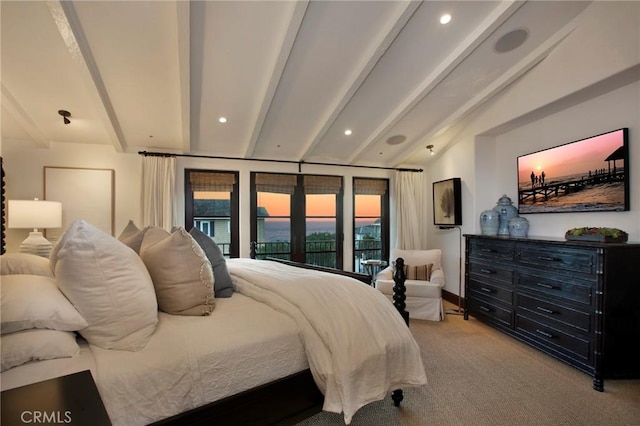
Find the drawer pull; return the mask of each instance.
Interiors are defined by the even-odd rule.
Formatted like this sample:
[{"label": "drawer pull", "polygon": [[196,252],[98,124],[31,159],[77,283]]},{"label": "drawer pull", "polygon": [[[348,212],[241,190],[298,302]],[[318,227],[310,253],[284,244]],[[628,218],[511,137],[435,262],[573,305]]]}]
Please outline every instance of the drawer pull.
[{"label": "drawer pull", "polygon": [[542,330],[538,329],[536,329],[536,333],[537,333],[545,337],[549,338],[553,338],[556,337],[552,334]]},{"label": "drawer pull", "polygon": [[480,290],[486,293],[492,293],[493,291],[494,290],[485,287],[481,287]]},{"label": "drawer pull", "polygon": [[479,271],[485,274],[492,274],[495,272],[487,269],[482,269]]},{"label": "drawer pull", "polygon": [[559,261],[560,259],[555,258],[547,256],[538,256],[539,261],[540,260],[549,261]]},{"label": "drawer pull", "polygon": [[487,248],[482,248],[481,251],[484,252],[493,253],[495,250]]},{"label": "drawer pull", "polygon": [[538,306],[537,309],[538,310],[545,313],[550,314],[554,314],[555,312],[555,311],[542,307]]},{"label": "drawer pull", "polygon": [[491,312],[491,309],[484,306],[479,306],[479,309],[483,311],[488,313]]},{"label": "drawer pull", "polygon": [[539,283],[536,283],[537,286],[542,287],[548,289],[556,289],[558,288],[552,285],[547,284],[538,282]]}]

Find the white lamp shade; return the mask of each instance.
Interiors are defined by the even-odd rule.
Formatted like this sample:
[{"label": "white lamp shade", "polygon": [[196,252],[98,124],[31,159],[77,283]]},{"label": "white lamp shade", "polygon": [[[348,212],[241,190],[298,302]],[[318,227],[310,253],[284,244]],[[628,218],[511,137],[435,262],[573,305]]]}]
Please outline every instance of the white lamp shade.
[{"label": "white lamp shade", "polygon": [[62,225],[62,209],[61,202],[54,201],[32,200],[8,200],[8,228],[44,228],[60,228]]}]

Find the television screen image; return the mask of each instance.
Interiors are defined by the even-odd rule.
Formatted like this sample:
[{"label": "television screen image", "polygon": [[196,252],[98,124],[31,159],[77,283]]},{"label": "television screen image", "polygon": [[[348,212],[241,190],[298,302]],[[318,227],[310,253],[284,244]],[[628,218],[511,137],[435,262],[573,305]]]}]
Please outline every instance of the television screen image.
[{"label": "television screen image", "polygon": [[518,180],[518,210],[519,214],[542,213],[614,211],[629,211],[629,200],[628,127],[521,156],[517,158]]}]

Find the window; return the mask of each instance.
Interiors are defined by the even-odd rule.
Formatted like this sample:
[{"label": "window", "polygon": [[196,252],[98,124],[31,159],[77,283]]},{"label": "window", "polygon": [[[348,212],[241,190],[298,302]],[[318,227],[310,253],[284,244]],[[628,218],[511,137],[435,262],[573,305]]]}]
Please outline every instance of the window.
[{"label": "window", "polygon": [[252,173],[252,219],[251,240],[256,242],[257,258],[276,257],[312,264],[337,268],[342,268],[342,177],[336,176],[275,174],[271,173]]},{"label": "window", "polygon": [[361,262],[368,259],[388,260],[389,246],[389,206],[388,187],[389,183],[388,179],[354,178],[353,182],[354,204],[354,271],[366,273]]},{"label": "window", "polygon": [[221,249],[225,257],[239,257],[239,219],[238,172],[185,169],[185,226],[188,230],[194,226],[213,239]]}]

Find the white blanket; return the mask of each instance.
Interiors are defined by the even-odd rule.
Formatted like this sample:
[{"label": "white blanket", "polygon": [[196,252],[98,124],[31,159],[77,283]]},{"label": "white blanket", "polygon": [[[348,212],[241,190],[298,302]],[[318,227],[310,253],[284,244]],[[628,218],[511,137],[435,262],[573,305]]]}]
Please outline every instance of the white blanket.
[{"label": "white blanket", "polygon": [[371,402],[383,399],[393,389],[426,384],[426,377],[418,346],[408,328],[395,308],[381,293],[369,286],[347,277],[288,266],[274,262],[246,259],[231,259],[227,264],[238,292],[262,302],[288,315],[295,320],[302,334],[308,361],[316,383],[325,396],[323,410],[343,414],[345,422],[349,424],[354,413],[363,406]]}]

